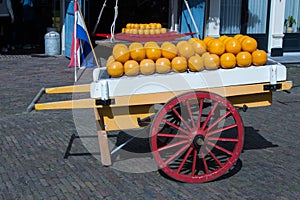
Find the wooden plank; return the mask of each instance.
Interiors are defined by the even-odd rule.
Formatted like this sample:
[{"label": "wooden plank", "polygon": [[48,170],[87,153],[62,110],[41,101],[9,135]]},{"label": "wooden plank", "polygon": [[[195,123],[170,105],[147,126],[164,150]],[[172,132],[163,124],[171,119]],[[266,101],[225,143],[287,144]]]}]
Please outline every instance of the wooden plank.
[{"label": "wooden plank", "polygon": [[[138,105],[140,106],[108,107],[104,107],[101,109],[103,116],[105,125],[105,129],[109,131],[114,130],[122,130],[129,129],[140,128],[137,120],[138,118],[142,119],[150,116],[155,115],[156,111],[153,109],[153,105]],[[267,106],[271,105],[272,101],[272,92],[266,92],[264,93],[243,95],[228,97],[228,100],[235,106],[243,107],[243,105],[247,105],[249,108],[254,107]]]},{"label": "wooden plank", "polygon": [[100,109],[103,116],[104,121],[105,125],[105,130],[109,131],[114,130],[123,130],[136,128],[140,128],[139,124],[138,123],[138,118],[142,119],[150,116],[155,114],[156,112],[153,107],[153,105],[139,105],[141,106],[120,107],[105,107],[102,109]]},{"label": "wooden plank", "polygon": [[46,88],[45,93],[48,94],[54,94],[71,93],[75,93],[86,92],[90,92],[90,84],[85,84],[83,85],[78,85],[64,86],[60,87]]},{"label": "wooden plank", "polygon": [[[172,98],[181,94],[194,91],[195,90],[186,90],[184,91],[170,92],[166,92],[149,94],[145,94],[126,96],[110,97],[113,99],[113,103],[110,107],[118,107],[136,105],[154,104],[165,103],[171,99]],[[267,93],[270,91],[265,91],[263,88],[264,84],[265,85],[270,83],[263,83],[263,84],[241,85],[237,86],[233,86],[213,88],[209,88],[199,89],[201,91],[206,91],[218,94],[224,97],[241,96],[255,94],[263,93]],[[280,90],[289,90],[292,86],[292,82],[288,81],[284,82],[278,82],[282,84],[282,89]],[[100,106],[96,106],[98,107],[102,107],[101,104]]]},{"label": "wooden plank", "polygon": [[228,100],[235,106],[242,107],[243,105],[247,105],[249,108],[254,107],[268,106],[272,104],[272,92],[268,92],[266,93],[254,94],[244,95],[238,96],[228,97]]},{"label": "wooden plank", "polygon": [[71,109],[90,108],[94,108],[95,106],[95,100],[93,99],[81,99],[77,100],[60,101],[56,102],[40,103],[34,105],[35,110],[54,110],[67,109]]}]

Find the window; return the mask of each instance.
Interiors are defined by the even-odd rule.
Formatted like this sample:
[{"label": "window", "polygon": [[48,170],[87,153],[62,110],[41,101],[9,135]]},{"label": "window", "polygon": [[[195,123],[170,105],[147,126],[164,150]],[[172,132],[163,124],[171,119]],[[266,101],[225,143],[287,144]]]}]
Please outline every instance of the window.
[{"label": "window", "polygon": [[236,34],[240,33],[247,34],[262,34],[266,33],[267,14],[268,4],[268,0],[221,0],[221,11],[220,15],[221,29],[221,34]]},{"label": "window", "polygon": [[247,34],[261,34],[266,33],[267,12],[268,1],[266,0],[249,0],[248,5],[248,17],[247,30]]},{"label": "window", "polygon": [[300,4],[300,0],[286,0],[285,13],[285,19],[289,18],[287,17],[289,16],[293,16],[294,19],[295,17],[296,23],[297,24],[293,24],[293,28],[294,32],[297,30],[297,26],[299,29],[300,25],[300,14],[299,10]]},{"label": "window", "polygon": [[242,0],[221,0],[221,5],[220,22],[221,34],[237,34],[241,32],[241,10]]}]

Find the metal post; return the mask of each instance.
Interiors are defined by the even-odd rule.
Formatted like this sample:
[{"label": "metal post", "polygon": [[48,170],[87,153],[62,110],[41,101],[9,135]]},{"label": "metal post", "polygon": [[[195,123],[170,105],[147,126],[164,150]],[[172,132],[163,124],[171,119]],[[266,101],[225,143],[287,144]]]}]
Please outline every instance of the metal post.
[{"label": "metal post", "polygon": [[77,66],[78,62],[77,61],[78,57],[77,55],[77,51],[76,47],[77,47],[76,35],[76,31],[77,15],[77,8],[78,4],[77,6],[78,1],[76,0],[74,2],[74,29],[73,33],[75,34],[73,34],[74,40],[74,53],[73,51],[74,55],[74,82],[77,82]]}]

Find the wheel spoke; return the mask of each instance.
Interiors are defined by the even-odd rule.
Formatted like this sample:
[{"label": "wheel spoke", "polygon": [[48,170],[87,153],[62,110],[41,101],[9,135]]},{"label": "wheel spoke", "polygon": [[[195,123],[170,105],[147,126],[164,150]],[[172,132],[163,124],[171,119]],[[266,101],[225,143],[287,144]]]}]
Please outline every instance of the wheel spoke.
[{"label": "wheel spoke", "polygon": [[190,118],[192,123],[192,128],[195,129],[195,123],[193,118],[191,109],[189,101],[187,100],[186,102],[187,108],[189,115]]},{"label": "wheel spoke", "polygon": [[191,144],[188,144],[186,145],[180,149],[175,153],[173,153],[175,154],[171,156],[168,160],[164,162],[164,166],[168,166],[166,165],[173,160],[181,153],[187,149],[190,145]]},{"label": "wheel spoke", "polygon": [[188,139],[189,137],[185,135],[174,134],[164,133],[157,133],[157,136],[160,137],[164,137],[179,138]]},{"label": "wheel spoke", "polygon": [[192,176],[195,176],[195,172],[197,159],[197,149],[194,149],[193,159],[192,168]]},{"label": "wheel spoke", "polygon": [[175,119],[173,119],[169,121],[174,124],[179,121],[176,120],[178,119],[173,118]]},{"label": "wheel spoke", "polygon": [[206,130],[207,131],[211,130],[211,129],[224,119],[230,114],[231,114],[230,111],[227,111],[224,115],[217,119],[214,123],[209,126]]},{"label": "wheel spoke", "polygon": [[202,152],[201,151],[202,160],[204,167],[206,175],[208,173],[209,173],[208,165],[207,164],[204,153]]},{"label": "wheel spoke", "polygon": [[217,163],[220,167],[223,167],[223,165],[220,161],[212,152],[213,151],[210,151],[206,146],[206,149],[212,157]]},{"label": "wheel spoke", "polygon": [[207,141],[207,144],[222,151],[227,154],[232,156],[233,154],[233,152],[229,151],[226,149],[216,144],[210,143],[212,142]]},{"label": "wheel spoke", "polygon": [[218,105],[218,102],[216,102],[211,110],[204,123],[202,126],[202,130],[204,130],[206,126],[212,115],[216,109]]},{"label": "wheel spoke", "polygon": [[172,123],[164,119],[161,121],[167,124],[180,131],[186,134],[186,135],[190,135],[191,134],[187,131]]},{"label": "wheel spoke", "polygon": [[211,136],[218,133],[231,129],[237,127],[237,124],[233,124],[219,129],[217,129],[213,131],[208,132],[206,136]]},{"label": "wheel spoke", "polygon": [[180,119],[189,130],[192,131],[191,127],[189,126],[185,119],[183,119],[183,118],[174,107],[172,110],[176,115],[176,116],[180,118]]},{"label": "wheel spoke", "polygon": [[191,152],[192,152],[193,148],[191,146],[188,151],[182,161],[177,171],[178,175],[179,174],[187,159]]},{"label": "wheel spoke", "polygon": [[240,140],[233,138],[224,138],[212,137],[208,137],[208,140],[216,141],[229,142],[237,142]]},{"label": "wheel spoke", "polygon": [[[157,151],[162,151],[167,149],[175,147],[189,142],[189,140],[184,140],[179,142],[178,142],[167,145],[157,149],[159,150]],[[190,145],[189,143],[188,145]]]},{"label": "wheel spoke", "polygon": [[201,124],[201,120],[203,107],[203,103],[204,99],[201,98],[200,100],[199,107],[199,112],[198,116],[197,127],[200,128]]}]

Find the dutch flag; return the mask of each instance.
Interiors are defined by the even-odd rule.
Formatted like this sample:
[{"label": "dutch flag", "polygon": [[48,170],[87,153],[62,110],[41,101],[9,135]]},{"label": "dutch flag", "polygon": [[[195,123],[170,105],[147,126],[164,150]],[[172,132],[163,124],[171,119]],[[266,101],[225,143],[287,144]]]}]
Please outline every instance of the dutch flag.
[{"label": "dutch flag", "polygon": [[71,60],[69,66],[72,67],[78,67],[80,68],[85,67],[89,68],[96,67],[94,63],[94,55],[92,50],[93,46],[92,46],[86,26],[82,15],[79,9],[78,8],[77,1],[75,1],[74,6],[74,14],[75,12],[74,19],[75,21],[74,28],[71,51]]}]

